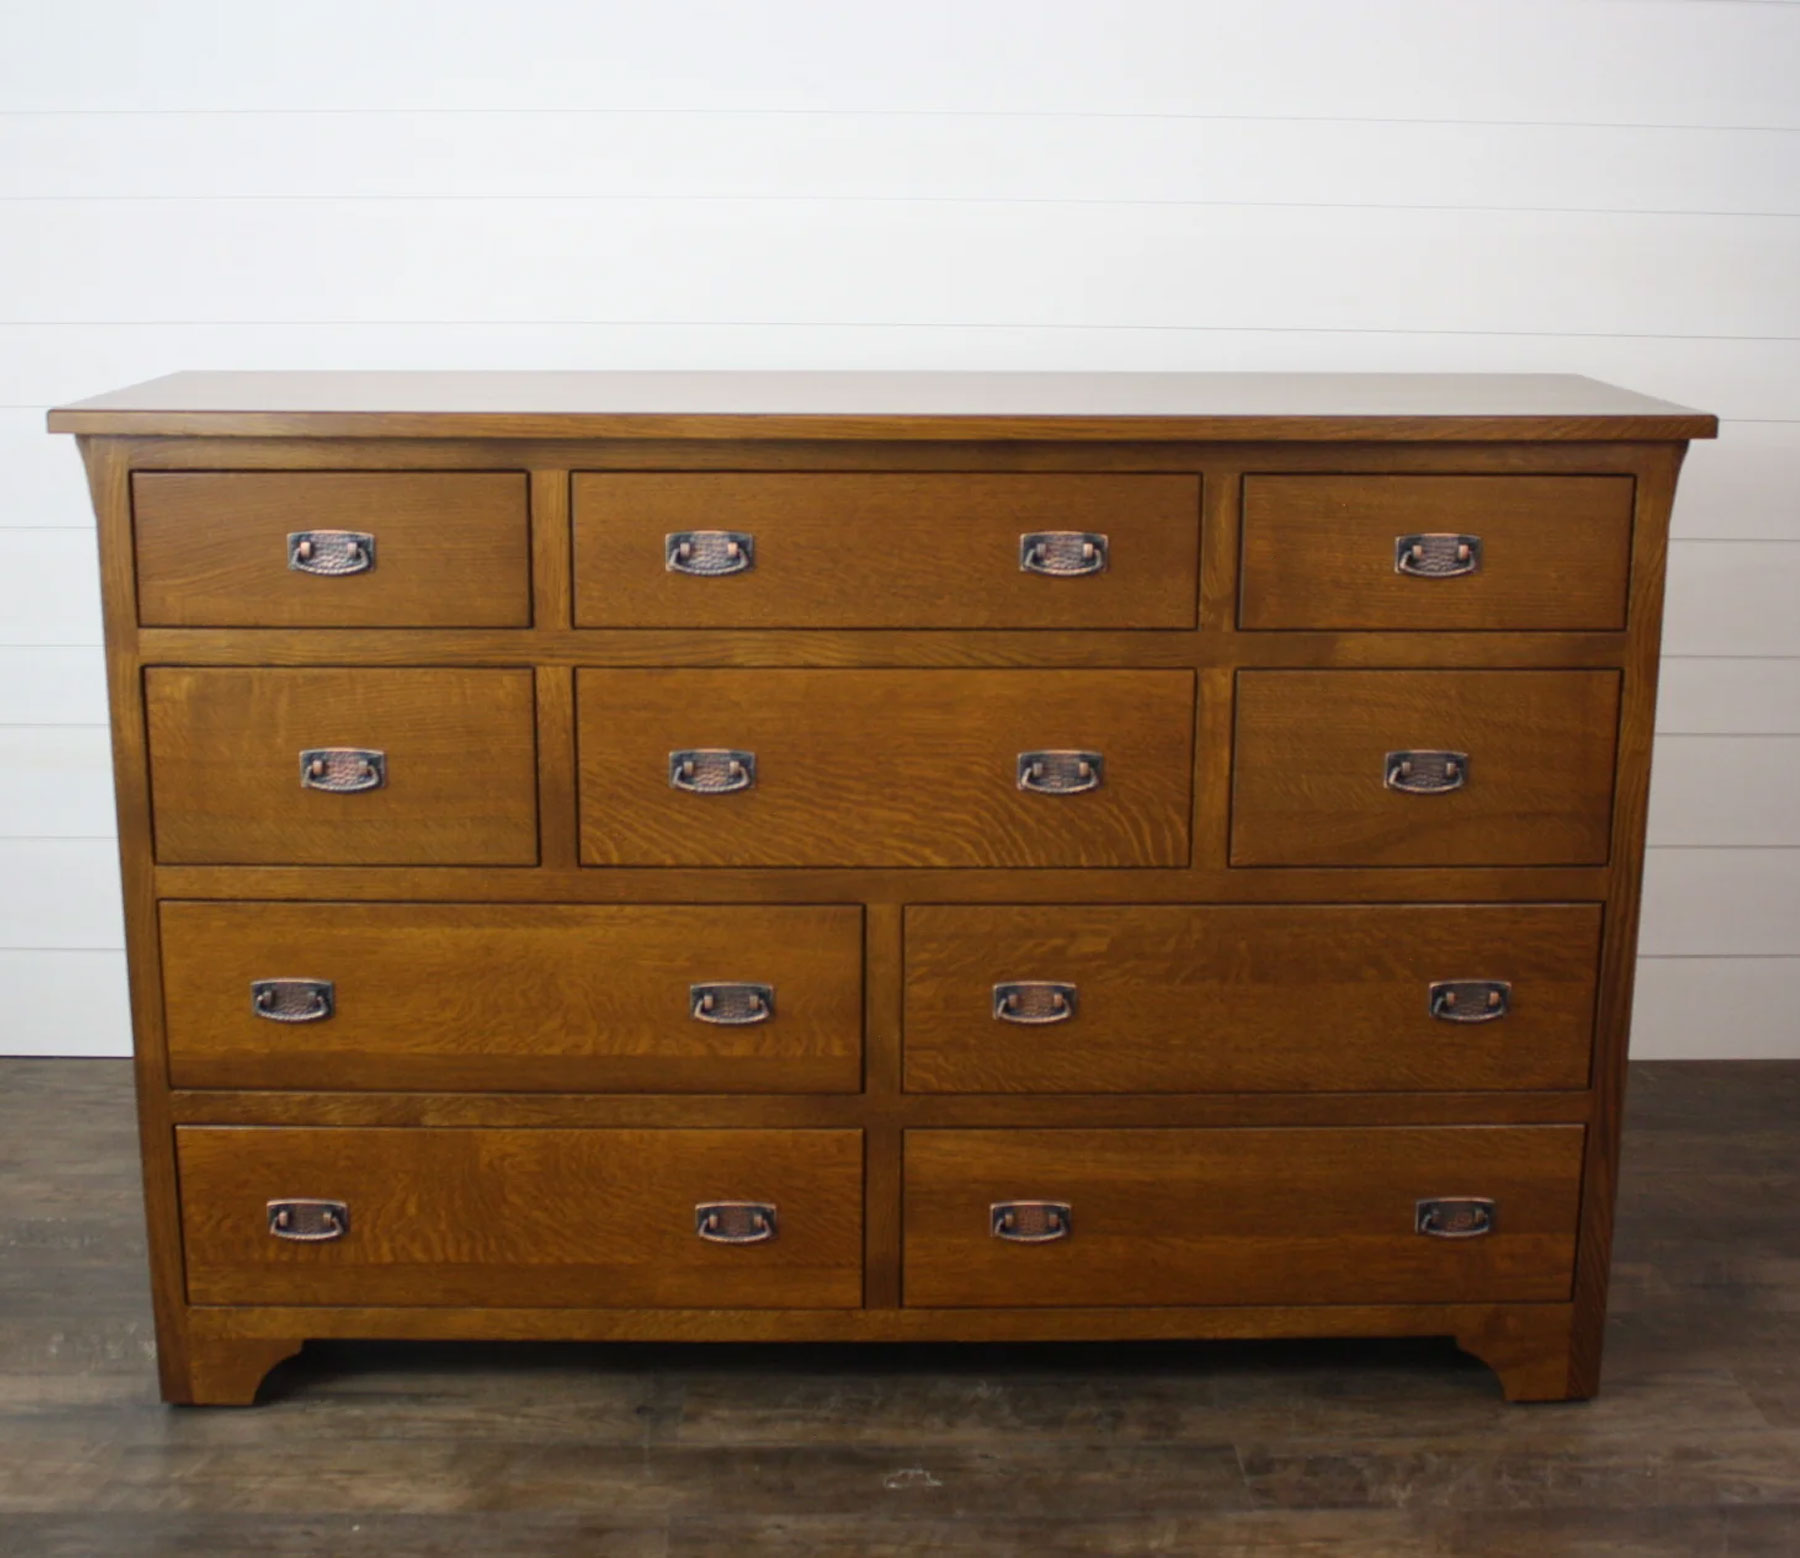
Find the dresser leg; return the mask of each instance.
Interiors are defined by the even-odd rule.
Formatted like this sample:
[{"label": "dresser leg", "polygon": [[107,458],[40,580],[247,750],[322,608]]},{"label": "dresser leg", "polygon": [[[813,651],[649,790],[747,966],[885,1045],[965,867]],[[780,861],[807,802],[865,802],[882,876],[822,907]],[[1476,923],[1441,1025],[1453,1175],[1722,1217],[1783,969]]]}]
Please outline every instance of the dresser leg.
[{"label": "dresser leg", "polygon": [[1455,1333],[1457,1346],[1484,1362],[1499,1378],[1504,1399],[1509,1402],[1557,1401],[1584,1398],[1594,1393],[1591,1386],[1584,1388],[1575,1365],[1572,1308],[1548,1305],[1543,1309],[1499,1310],[1480,1323]]},{"label": "dresser leg", "polygon": [[231,1406],[252,1405],[265,1376],[278,1364],[301,1351],[303,1340],[290,1338],[190,1338],[186,1376],[165,1386],[165,1399],[173,1404]]}]

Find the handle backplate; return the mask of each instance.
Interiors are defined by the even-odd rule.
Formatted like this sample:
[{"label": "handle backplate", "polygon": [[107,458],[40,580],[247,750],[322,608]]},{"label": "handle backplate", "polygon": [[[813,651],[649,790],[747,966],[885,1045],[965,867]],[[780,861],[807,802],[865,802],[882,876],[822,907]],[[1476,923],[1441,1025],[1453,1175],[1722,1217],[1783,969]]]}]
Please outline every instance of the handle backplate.
[{"label": "handle backplate", "polygon": [[382,788],[387,778],[385,752],[375,749],[324,748],[303,750],[299,755],[300,781],[304,788],[338,794],[356,793]]},{"label": "handle backplate", "polygon": [[1068,531],[1022,533],[1019,542],[1019,569],[1023,571],[1053,577],[1080,577],[1105,572],[1109,562],[1109,542],[1106,534]]},{"label": "handle backplate", "polygon": [[330,1019],[335,1013],[335,989],[332,981],[303,978],[277,978],[252,981],[252,1012],[258,1017],[281,1023],[306,1023]]},{"label": "handle backplate", "polygon": [[1020,790],[1036,794],[1061,795],[1084,793],[1101,787],[1104,776],[1104,759],[1102,754],[1093,751],[1053,749],[1023,752],[1017,758],[1017,785]]},{"label": "handle backplate", "polygon": [[770,1021],[775,1014],[774,988],[767,984],[719,981],[689,985],[689,1004],[692,1017],[700,1021],[720,1025],[751,1025]]},{"label": "handle backplate", "polygon": [[990,1209],[990,1230],[993,1237],[1009,1242],[1041,1244],[1069,1238],[1073,1229],[1070,1203],[1046,1200],[1016,1200],[991,1204]]},{"label": "handle backplate", "polygon": [[1482,538],[1476,535],[1449,533],[1420,533],[1398,536],[1395,540],[1395,571],[1400,574],[1422,578],[1448,578],[1471,575],[1480,571],[1482,564]]},{"label": "handle backplate", "polygon": [[726,576],[750,571],[755,565],[755,538],[752,534],[730,531],[683,531],[666,534],[665,539],[665,562],[668,571],[696,577]]},{"label": "handle backplate", "polygon": [[695,1230],[698,1237],[707,1242],[737,1245],[765,1243],[775,1239],[778,1231],[777,1208],[775,1204],[749,1201],[714,1201],[695,1205]]},{"label": "handle backplate", "polygon": [[1497,1204],[1491,1199],[1479,1197],[1423,1198],[1415,1204],[1415,1229],[1418,1234],[1445,1239],[1466,1239],[1489,1235],[1496,1228]]},{"label": "handle backplate", "polygon": [[1468,753],[1444,750],[1399,750],[1387,752],[1385,760],[1385,783],[1387,788],[1407,794],[1430,795],[1446,793],[1464,788],[1468,778],[1469,758]]},{"label": "handle backplate", "polygon": [[992,1014],[995,1019],[1019,1024],[1040,1025],[1068,1021],[1077,1014],[1077,988],[1074,984],[1045,981],[1014,981],[994,984],[992,991]]},{"label": "handle backplate", "polygon": [[268,1231],[274,1237],[292,1242],[321,1243],[344,1238],[350,1230],[349,1211],[344,1201],[304,1198],[270,1200],[266,1205]]},{"label": "handle backplate", "polygon": [[753,788],[756,781],[756,757],[753,752],[731,749],[682,749],[669,753],[669,784],[674,789],[695,794],[729,794]]},{"label": "handle backplate", "polygon": [[1429,987],[1428,1010],[1433,1018],[1449,1022],[1468,1024],[1488,1022],[1503,1018],[1509,1013],[1512,985],[1506,980],[1475,980],[1434,981]]},{"label": "handle backplate", "polygon": [[294,571],[329,577],[353,575],[372,571],[376,561],[375,537],[369,533],[341,530],[310,530],[290,533],[287,537],[288,567]]}]

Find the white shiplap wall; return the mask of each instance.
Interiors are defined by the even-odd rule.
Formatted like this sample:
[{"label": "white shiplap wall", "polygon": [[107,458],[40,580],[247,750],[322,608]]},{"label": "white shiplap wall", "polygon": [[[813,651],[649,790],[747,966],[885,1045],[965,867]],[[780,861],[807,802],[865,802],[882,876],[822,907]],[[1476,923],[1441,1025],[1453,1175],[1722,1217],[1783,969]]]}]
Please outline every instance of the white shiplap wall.
[{"label": "white shiplap wall", "polygon": [[319,0],[298,10],[212,0],[9,6],[0,20],[0,1053],[122,1053],[127,1037],[90,518],[73,448],[41,432],[46,405],[181,367],[838,367],[1579,371],[1719,412],[1724,437],[1692,452],[1676,518],[1635,1052],[1644,1055],[1800,1055],[1800,655],[1800,4],[1766,0],[1042,0],[623,4],[613,0]]}]

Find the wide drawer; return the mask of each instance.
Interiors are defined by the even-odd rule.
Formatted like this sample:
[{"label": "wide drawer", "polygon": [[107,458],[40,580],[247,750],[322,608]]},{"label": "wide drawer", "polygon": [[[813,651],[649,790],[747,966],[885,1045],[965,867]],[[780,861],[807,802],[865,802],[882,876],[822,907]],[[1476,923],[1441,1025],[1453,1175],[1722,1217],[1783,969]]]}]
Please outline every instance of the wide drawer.
[{"label": "wide drawer", "polygon": [[[1188,671],[684,670],[582,670],[577,677],[582,860],[589,865],[980,867],[1177,866],[1188,861],[1194,684]],[[1021,782],[1035,752],[1044,761]]]},{"label": "wide drawer", "polygon": [[1596,905],[1501,906],[1415,905],[1379,906],[914,906],[905,918],[905,1085],[909,1091],[983,1093],[1440,1091],[1581,1088],[1588,1077],[1601,917]]},{"label": "wide drawer", "polygon": [[493,1089],[513,1091],[852,1092],[861,1086],[862,914],[856,907],[174,903],[160,908],[170,1079],[175,1086],[312,1089]]},{"label": "wide drawer", "polygon": [[[188,1292],[191,1303],[552,1307],[849,1308],[862,1302],[862,1142],[856,1130],[288,1128],[187,1126],[175,1132]],[[720,1236],[741,1235],[753,1242],[720,1242]]]},{"label": "wide drawer", "polygon": [[528,670],[435,670],[150,668],[145,679],[156,855],[164,863],[381,864],[534,864],[538,855],[533,674]]},{"label": "wide drawer", "polygon": [[1603,865],[1609,857],[1614,758],[1621,677],[1615,670],[1589,671],[1245,671],[1238,676],[1230,864],[1235,865]]},{"label": "wide drawer", "polygon": [[526,626],[531,620],[527,477],[524,473],[271,471],[267,472],[138,472],[132,479],[140,622],[155,626],[413,627]]},{"label": "wide drawer", "polygon": [[[1557,1301],[1570,1297],[1578,1215],[1583,1126],[1354,1127],[1350,1128],[916,1130],[905,1133],[904,1302],[921,1307],[1110,1306]],[[1450,1199],[1492,1202],[1490,1230],[1459,1238],[1419,1231],[1421,1223],[1453,1232],[1480,1226],[1467,1207],[1420,1205]]]},{"label": "wide drawer", "polygon": [[577,474],[573,483],[577,623],[583,626],[769,627],[1182,628],[1195,623],[1200,487],[1198,476],[1065,474],[646,474]]},{"label": "wide drawer", "polygon": [[1625,627],[1634,483],[1630,476],[1414,475],[1247,475],[1243,498],[1241,627],[1252,629],[1427,629],[1616,630]]}]

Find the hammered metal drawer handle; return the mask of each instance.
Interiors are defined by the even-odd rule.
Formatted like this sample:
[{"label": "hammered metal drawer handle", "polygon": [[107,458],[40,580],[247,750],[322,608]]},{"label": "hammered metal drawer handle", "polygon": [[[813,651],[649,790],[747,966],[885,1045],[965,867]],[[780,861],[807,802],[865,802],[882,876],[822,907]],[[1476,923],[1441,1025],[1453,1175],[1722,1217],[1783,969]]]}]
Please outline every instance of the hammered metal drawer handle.
[{"label": "hammered metal drawer handle", "polygon": [[1016,981],[994,984],[992,992],[992,1014],[994,1019],[1021,1024],[1041,1025],[1069,1021],[1077,1014],[1077,987],[1073,984],[1044,981]]},{"label": "hammered metal drawer handle", "polygon": [[299,755],[300,781],[304,788],[338,794],[356,793],[383,788],[387,776],[385,752],[373,749],[327,748],[303,750]]},{"label": "hammered metal drawer handle", "polygon": [[665,539],[665,558],[668,571],[696,577],[717,577],[747,572],[755,567],[755,540],[752,534],[729,531],[684,531],[666,534]]},{"label": "hammered metal drawer handle", "polygon": [[1488,1022],[1504,1018],[1510,1010],[1511,983],[1499,980],[1436,981],[1430,985],[1428,1009],[1432,1017],[1444,1021],[1467,1024]]},{"label": "hammered metal drawer handle", "polygon": [[273,1237],[294,1242],[319,1243],[341,1239],[348,1234],[350,1227],[348,1207],[343,1201],[299,1198],[268,1201],[266,1206],[268,1231]]},{"label": "hammered metal drawer handle", "polygon": [[291,570],[321,576],[345,576],[369,572],[374,568],[376,559],[375,540],[373,534],[344,530],[314,530],[289,533],[287,537],[288,565]]},{"label": "hammered metal drawer handle", "polygon": [[756,781],[756,757],[753,752],[728,749],[684,749],[669,753],[669,784],[673,789],[694,794],[728,794],[753,788]]},{"label": "hammered metal drawer handle", "polygon": [[1395,572],[1421,578],[1447,578],[1471,575],[1480,571],[1482,563],[1482,539],[1476,535],[1445,533],[1423,533],[1398,536],[1395,540]]},{"label": "hammered metal drawer handle", "polygon": [[1469,761],[1468,753],[1442,750],[1405,750],[1387,752],[1385,762],[1385,787],[1404,793],[1424,795],[1443,794],[1463,788],[1467,780]]},{"label": "hammered metal drawer handle", "polygon": [[335,994],[333,981],[296,978],[278,978],[253,981],[251,986],[254,1015],[268,1020],[286,1023],[306,1023],[331,1019],[335,1010]]},{"label": "hammered metal drawer handle", "polygon": [[750,1025],[770,1021],[775,1013],[773,986],[765,984],[738,982],[709,982],[689,985],[690,1014],[697,1020],[718,1025]]},{"label": "hammered metal drawer handle", "polygon": [[1094,790],[1102,785],[1104,774],[1104,758],[1099,752],[1072,750],[1041,750],[1019,753],[1017,761],[1017,785],[1020,790],[1038,794],[1055,795],[1077,794]]},{"label": "hammered metal drawer handle", "polygon": [[1109,542],[1106,534],[1068,531],[1052,531],[1021,534],[1019,542],[1019,569],[1023,571],[1053,577],[1080,577],[1105,572],[1109,561]]},{"label": "hammered metal drawer handle", "polygon": [[1420,1199],[1415,1205],[1415,1231],[1421,1235],[1447,1239],[1466,1239],[1484,1236],[1493,1232],[1496,1224],[1496,1203],[1491,1199],[1475,1197]]},{"label": "hammered metal drawer handle", "polygon": [[1019,1200],[991,1204],[990,1209],[990,1229],[993,1237],[1009,1242],[1040,1244],[1069,1238],[1072,1230],[1070,1203],[1044,1200]]},{"label": "hammered metal drawer handle", "polygon": [[778,1228],[776,1204],[747,1201],[715,1201],[695,1205],[695,1231],[699,1238],[707,1242],[736,1245],[765,1243],[776,1239]]}]

